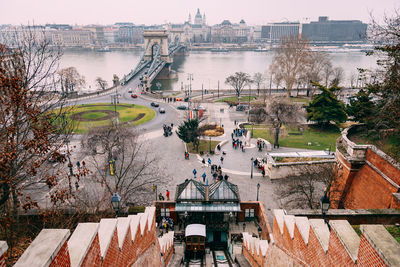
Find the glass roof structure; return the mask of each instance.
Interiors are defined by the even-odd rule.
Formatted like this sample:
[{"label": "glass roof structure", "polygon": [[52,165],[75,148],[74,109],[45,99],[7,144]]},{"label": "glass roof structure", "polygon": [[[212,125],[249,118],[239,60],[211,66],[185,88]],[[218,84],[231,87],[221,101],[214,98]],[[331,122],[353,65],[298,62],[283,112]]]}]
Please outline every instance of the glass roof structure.
[{"label": "glass roof structure", "polygon": [[177,186],[175,202],[206,202],[210,203],[227,202],[240,202],[239,192],[237,185],[231,183],[225,180],[218,181],[214,183],[209,186],[192,179],[188,179],[183,183]]},{"label": "glass roof structure", "polygon": [[222,180],[217,182],[210,185],[209,188],[209,200],[212,201],[212,200],[219,201],[239,201],[239,196],[238,189],[237,185],[235,185],[225,180]]},{"label": "glass roof structure", "polygon": [[196,201],[202,201],[206,199],[205,197],[206,189],[204,185],[195,180],[191,179],[190,180],[186,180],[184,183],[177,186],[177,190],[176,201],[185,201],[189,200]]}]

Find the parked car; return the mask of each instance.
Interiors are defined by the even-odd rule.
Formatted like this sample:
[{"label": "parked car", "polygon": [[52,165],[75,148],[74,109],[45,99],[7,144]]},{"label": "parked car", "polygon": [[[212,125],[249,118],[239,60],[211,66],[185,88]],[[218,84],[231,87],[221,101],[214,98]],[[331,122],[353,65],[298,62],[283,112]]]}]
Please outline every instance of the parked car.
[{"label": "parked car", "polygon": [[137,95],[135,94],[131,94],[132,99],[133,98],[137,98]]},{"label": "parked car", "polygon": [[248,105],[245,105],[241,104],[236,106],[236,111],[243,111],[248,109]]},{"label": "parked car", "polygon": [[165,109],[163,108],[159,108],[159,113],[165,113]]},{"label": "parked car", "polygon": [[182,101],[182,98],[176,98],[176,101]]},{"label": "parked car", "polygon": [[152,102],[151,105],[153,107],[159,107],[159,104],[155,102]]},{"label": "parked car", "polygon": [[133,91],[130,87],[128,90],[128,93],[133,93]]},{"label": "parked car", "polygon": [[177,109],[181,110],[185,110],[188,108],[186,106],[182,105],[181,105],[177,107]]}]

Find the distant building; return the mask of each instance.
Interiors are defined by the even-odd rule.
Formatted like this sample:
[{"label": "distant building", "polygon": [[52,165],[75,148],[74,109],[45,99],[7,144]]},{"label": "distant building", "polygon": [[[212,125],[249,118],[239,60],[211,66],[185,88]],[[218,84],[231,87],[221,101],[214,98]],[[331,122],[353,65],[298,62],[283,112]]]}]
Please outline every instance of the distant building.
[{"label": "distant building", "polygon": [[318,21],[311,22],[308,24],[303,24],[302,35],[310,40],[310,42],[315,43],[322,42],[320,43],[329,42],[362,42],[366,41],[367,24],[363,23],[358,20],[329,20],[328,17],[319,17]]},{"label": "distant building", "polygon": [[46,29],[65,30],[72,30],[72,26],[68,24],[47,24],[45,25]]},{"label": "distant building", "polygon": [[229,20],[225,20],[220,24],[214,25],[211,29],[211,41],[214,43],[244,43],[249,41],[250,32],[250,28],[243,19],[239,24],[232,24]]},{"label": "distant building", "polygon": [[284,37],[295,36],[301,34],[301,24],[297,22],[284,22],[280,23],[274,23],[262,26],[261,29],[261,39],[268,42],[277,43]]},{"label": "distant building", "polygon": [[95,44],[96,45],[103,46],[105,42],[104,37],[104,28],[105,27],[96,25],[97,26],[88,26],[83,28],[86,30],[88,30],[93,33],[93,40]]},{"label": "distant building", "polygon": [[50,38],[52,44],[59,46],[68,47],[85,48],[90,47],[94,45],[93,36],[93,32],[86,29],[77,28],[72,30],[56,30],[47,32],[48,38]]}]

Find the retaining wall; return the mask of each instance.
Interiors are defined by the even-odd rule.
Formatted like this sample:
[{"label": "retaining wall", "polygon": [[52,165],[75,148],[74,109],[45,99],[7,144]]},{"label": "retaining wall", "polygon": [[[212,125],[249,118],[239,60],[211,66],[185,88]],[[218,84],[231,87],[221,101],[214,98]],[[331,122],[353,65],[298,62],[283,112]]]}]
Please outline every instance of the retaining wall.
[{"label": "retaining wall", "polygon": [[309,219],[306,217],[287,215],[284,210],[274,210],[273,239],[270,241],[264,240],[260,240],[245,233],[243,235],[243,254],[253,266],[331,266],[400,266],[400,245],[389,233],[382,225],[361,225],[360,229],[362,233],[360,238],[347,220],[332,220],[327,223],[320,219]]},{"label": "retaining wall", "polygon": [[[162,266],[162,260],[167,265],[173,253],[173,231],[160,238],[156,237],[155,207],[147,207],[144,213],[113,219],[103,219],[98,223],[80,223],[70,237],[70,231],[66,229],[43,229],[23,254],[14,266],[70,266],[74,267],[85,266]],[[0,257],[0,267],[2,263]]]},{"label": "retaining wall", "polygon": [[375,209],[400,208],[400,164],[373,145],[358,145],[348,139],[348,134],[353,131],[357,131],[357,127],[363,127],[362,126],[354,126],[344,130],[338,139],[336,145],[336,159],[338,163],[337,173],[330,189],[330,197],[333,208],[358,209]]}]

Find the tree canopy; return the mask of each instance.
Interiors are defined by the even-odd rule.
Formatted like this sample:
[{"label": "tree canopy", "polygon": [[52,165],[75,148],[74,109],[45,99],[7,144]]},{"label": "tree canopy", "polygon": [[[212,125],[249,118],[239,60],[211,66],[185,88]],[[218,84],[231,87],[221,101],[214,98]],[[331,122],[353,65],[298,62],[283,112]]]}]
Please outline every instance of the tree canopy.
[{"label": "tree canopy", "polygon": [[344,104],[340,101],[337,98],[333,92],[340,89],[336,86],[334,86],[327,88],[317,83],[313,83],[322,91],[320,94],[314,96],[312,100],[306,109],[307,111],[307,121],[316,121],[319,125],[324,126],[328,125],[332,121],[336,123],[340,123],[346,121],[347,117]]},{"label": "tree canopy", "polygon": [[376,106],[374,102],[373,102],[369,92],[365,90],[361,89],[354,97],[350,98],[350,103],[346,108],[347,112],[350,116],[354,116],[354,120],[360,122],[369,124],[373,122],[373,117],[375,116],[376,112]]},{"label": "tree canopy", "polygon": [[252,82],[252,80],[249,74],[242,72],[237,72],[233,75],[230,75],[230,76],[226,78],[225,83],[231,86],[235,89],[236,93],[237,96],[240,97],[241,92],[245,86],[251,84]]},{"label": "tree canopy", "polygon": [[179,138],[186,143],[192,143],[198,148],[200,132],[199,131],[199,121],[196,119],[189,119],[185,121],[184,120],[183,124],[179,125],[178,129],[176,132]]}]

